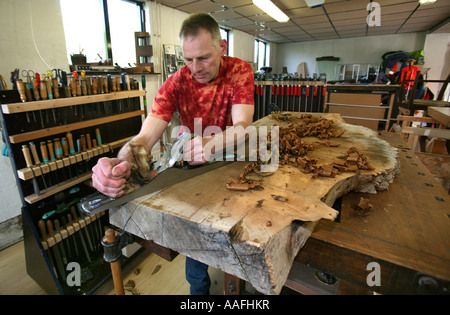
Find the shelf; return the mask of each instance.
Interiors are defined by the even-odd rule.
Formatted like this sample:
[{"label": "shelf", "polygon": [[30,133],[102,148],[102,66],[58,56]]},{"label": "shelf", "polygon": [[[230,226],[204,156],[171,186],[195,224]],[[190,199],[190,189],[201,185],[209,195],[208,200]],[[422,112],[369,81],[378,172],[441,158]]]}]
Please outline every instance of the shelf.
[{"label": "shelf", "polygon": [[123,91],[101,94],[82,96],[78,96],[66,98],[62,98],[47,100],[34,101],[18,103],[6,104],[1,105],[4,114],[11,114],[34,111],[36,110],[55,109],[69,106],[82,105],[93,103],[109,101],[144,96],[145,94],[145,90],[132,90],[128,91]]},{"label": "shelf", "polygon": [[81,175],[75,179],[72,179],[68,181],[58,183],[58,184],[48,188],[49,189],[42,190],[39,196],[35,194],[34,194],[24,197],[25,201],[30,204],[33,204],[38,202],[59,192],[63,191],[73,186],[83,182],[90,179],[92,175],[92,172],[89,172],[82,175]]},{"label": "shelf", "polygon": [[127,142],[134,137],[128,137],[123,139],[112,142],[84,152],[78,152],[74,154],[64,157],[55,161],[51,161],[47,164],[35,165],[30,168],[28,167],[17,170],[17,174],[20,179],[26,181],[38,176],[44,175],[50,172],[81,162],[93,157],[112,151],[117,148],[121,147]]},{"label": "shelf", "polygon": [[50,136],[84,128],[95,126],[111,122],[118,121],[129,118],[139,116],[145,114],[145,111],[141,110],[130,112],[121,114],[104,117],[76,123],[65,125],[23,133],[15,135],[10,135],[9,138],[10,142],[15,144],[36,139],[43,138]]}]

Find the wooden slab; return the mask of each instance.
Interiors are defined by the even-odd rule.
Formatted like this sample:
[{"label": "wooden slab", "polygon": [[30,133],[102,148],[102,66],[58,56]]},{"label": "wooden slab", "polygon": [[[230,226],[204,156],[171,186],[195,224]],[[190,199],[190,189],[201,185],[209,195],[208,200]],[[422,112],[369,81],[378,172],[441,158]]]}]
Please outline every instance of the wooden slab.
[{"label": "wooden slab", "polygon": [[[378,138],[376,132],[364,127],[345,124],[339,114],[320,114],[334,120],[337,128],[345,128],[346,132],[342,137],[330,139],[341,144],[339,147],[328,147],[322,144],[316,144],[316,150],[308,152],[308,157],[317,158],[320,164],[332,162],[336,157],[344,155],[348,148],[355,146],[369,158],[369,162],[376,170],[359,173],[342,173],[333,178],[313,178],[299,169],[288,166],[280,166],[277,172],[263,179],[262,185],[265,189],[242,192],[230,191],[226,189],[226,183],[230,177],[237,177],[249,162],[235,162],[150,195],[139,198],[118,209],[111,209],[110,214],[110,223],[140,237],[169,248],[250,282],[260,292],[266,294],[278,294],[285,282],[293,260],[312,232],[319,220],[323,218],[333,220],[338,214],[331,206],[338,197],[352,190],[364,191],[374,193],[378,190],[387,189],[398,167],[397,158],[397,150],[384,141]],[[266,117],[256,122],[255,126],[288,125]],[[271,195],[283,196],[288,201],[276,201]],[[303,138],[308,142],[315,142],[318,138]]]}]

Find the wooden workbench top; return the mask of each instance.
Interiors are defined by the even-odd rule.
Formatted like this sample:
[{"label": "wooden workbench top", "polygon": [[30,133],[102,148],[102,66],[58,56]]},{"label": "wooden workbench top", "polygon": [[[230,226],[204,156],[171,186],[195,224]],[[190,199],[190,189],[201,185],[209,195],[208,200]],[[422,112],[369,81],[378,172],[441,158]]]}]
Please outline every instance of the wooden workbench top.
[{"label": "wooden workbench top", "polygon": [[[444,293],[448,288],[450,277],[450,206],[448,193],[395,133],[383,133],[380,137],[399,149],[400,171],[388,189],[375,195],[352,192],[343,197],[339,223],[321,220],[306,244],[296,259],[315,268],[372,290],[386,294]],[[368,288],[366,282],[369,272],[366,268],[369,262],[378,262],[381,267],[381,287]],[[354,210],[354,205],[358,204],[361,197],[368,198],[374,209],[366,216],[360,216]],[[420,277],[428,277],[436,280],[437,288],[420,288]],[[324,258],[319,257],[325,252]]]},{"label": "wooden workbench top", "polygon": [[[374,193],[378,190],[387,188],[398,166],[397,159],[397,151],[386,142],[378,138],[376,132],[364,127],[346,124],[338,114],[314,114],[333,120],[336,129],[345,128],[343,137],[328,139],[339,144],[339,147],[329,147],[320,143],[314,143],[314,151],[308,151],[307,157],[318,159],[319,165],[331,162],[346,152],[351,147],[356,146],[360,151],[368,156],[370,164],[374,167],[374,171],[348,172],[339,174],[335,177],[323,177],[315,178],[292,166],[281,166],[273,175],[262,178],[263,190],[254,190],[242,192],[226,190],[226,184],[230,177],[238,177],[249,162],[235,162],[149,195],[137,199],[120,208],[110,211],[110,220],[112,224],[144,239],[152,240],[156,243],[213,266],[250,282],[259,291],[266,294],[278,294],[284,284],[295,256],[308,238],[321,218],[332,220],[339,214],[331,208],[336,198],[352,190],[366,190]],[[289,122],[281,122],[266,116],[253,124],[258,127],[275,125],[287,126]],[[316,137],[304,137],[304,141],[312,143],[318,141]],[[284,201],[276,200],[271,196],[281,196]]]}]

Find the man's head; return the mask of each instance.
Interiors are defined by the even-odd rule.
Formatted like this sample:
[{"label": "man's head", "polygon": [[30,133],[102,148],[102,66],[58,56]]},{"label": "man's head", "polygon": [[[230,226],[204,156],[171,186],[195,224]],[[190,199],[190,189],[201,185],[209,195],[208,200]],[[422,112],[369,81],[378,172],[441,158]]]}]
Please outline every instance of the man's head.
[{"label": "man's head", "polygon": [[227,47],[226,40],[222,40],[218,23],[209,14],[203,13],[197,13],[189,16],[183,23],[179,35],[183,51],[184,60],[196,80],[201,83],[207,83],[213,81],[219,74],[221,56],[225,54]]}]

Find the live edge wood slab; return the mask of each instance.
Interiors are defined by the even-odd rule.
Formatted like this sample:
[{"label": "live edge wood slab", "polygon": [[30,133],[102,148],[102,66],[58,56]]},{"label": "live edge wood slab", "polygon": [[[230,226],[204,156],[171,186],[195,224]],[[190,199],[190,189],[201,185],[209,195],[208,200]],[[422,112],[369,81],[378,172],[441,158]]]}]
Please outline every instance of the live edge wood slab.
[{"label": "live edge wood slab", "polygon": [[[332,148],[322,144],[315,144],[315,149],[307,153],[307,157],[318,159],[318,164],[330,163],[338,157],[344,155],[350,147],[357,147],[359,151],[367,156],[374,170],[370,171],[340,173],[335,178],[321,177],[315,178],[292,166],[280,166],[274,174],[263,178],[262,185],[264,189],[241,192],[226,190],[226,184],[230,177],[237,177],[250,162],[235,162],[146,196],[141,197],[119,208],[110,210],[110,223],[143,239],[149,240],[250,282],[262,294],[278,294],[285,282],[295,257],[321,219],[334,220],[339,213],[331,207],[337,198],[351,191],[375,192],[387,189],[398,169],[398,152],[385,141],[377,137],[377,133],[365,127],[346,124],[339,114],[315,114],[333,121],[337,129],[344,128],[345,132],[341,137],[328,139],[341,145]],[[268,116],[255,122],[254,126],[287,126],[289,122],[279,122]],[[306,143],[320,140],[313,137],[304,137]],[[284,201],[275,200],[271,195],[282,196]],[[290,113],[296,117],[301,113]]]}]

